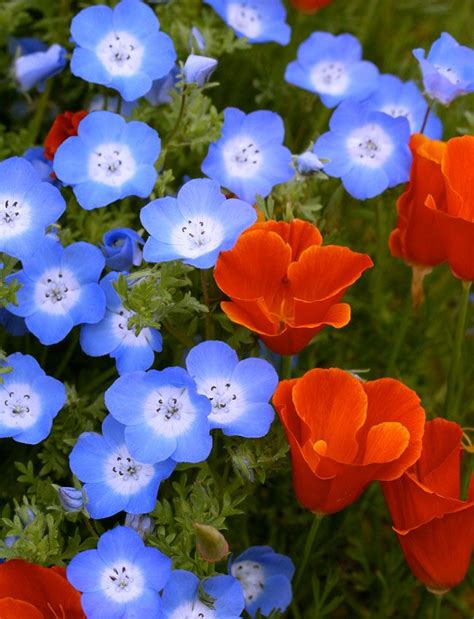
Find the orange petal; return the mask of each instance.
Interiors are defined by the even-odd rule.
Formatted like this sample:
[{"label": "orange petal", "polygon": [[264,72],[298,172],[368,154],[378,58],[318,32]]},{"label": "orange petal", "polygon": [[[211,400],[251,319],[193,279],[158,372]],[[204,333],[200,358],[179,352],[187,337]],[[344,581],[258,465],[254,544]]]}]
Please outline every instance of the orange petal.
[{"label": "orange petal", "polygon": [[26,602],[8,597],[6,598],[0,599],[0,619],[44,619],[44,615],[40,611],[30,604]]},{"label": "orange petal", "polygon": [[446,181],[447,191],[448,213],[474,223],[474,136],[468,136],[458,137],[448,140],[442,162],[442,172]]},{"label": "orange petal", "polygon": [[261,334],[260,337],[267,347],[274,352],[281,355],[292,355],[298,353],[307,346],[317,332],[323,328],[322,326],[312,328],[298,327],[293,327],[286,324],[280,334],[274,335]]},{"label": "orange petal", "polygon": [[322,244],[322,237],[317,227],[304,220],[299,219],[295,219],[289,222],[269,220],[261,224],[254,224],[253,229],[260,229],[277,233],[283,240],[291,246],[292,252],[291,260],[294,261],[298,260],[302,252],[309,247]]},{"label": "orange petal", "polygon": [[351,316],[351,309],[349,305],[345,303],[337,303],[337,297],[319,302],[307,302],[296,300],[294,304],[295,315],[291,324],[299,326],[311,327],[332,326],[336,328],[341,328],[345,326],[350,322]]},{"label": "orange petal", "polygon": [[363,464],[385,463],[398,459],[406,449],[410,439],[409,431],[401,424],[397,422],[384,422],[370,428],[367,437],[363,459]]},{"label": "orange petal", "polygon": [[232,322],[239,324],[259,334],[274,334],[278,333],[279,323],[274,321],[266,308],[265,303],[260,299],[252,301],[239,300],[235,302],[222,302],[221,307],[223,311]]}]

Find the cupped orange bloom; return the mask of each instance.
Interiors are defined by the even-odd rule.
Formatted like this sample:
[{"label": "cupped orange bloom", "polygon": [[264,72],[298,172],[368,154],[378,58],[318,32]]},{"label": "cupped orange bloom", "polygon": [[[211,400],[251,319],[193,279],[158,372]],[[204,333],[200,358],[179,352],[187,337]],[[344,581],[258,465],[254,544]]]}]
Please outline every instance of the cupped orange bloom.
[{"label": "cupped orange bloom", "polygon": [[418,458],[421,452],[425,415],[417,394],[397,380],[386,378],[364,383],[348,372],[338,369],[313,369],[300,378],[280,382],[272,399],[285,430],[290,446],[294,488],[299,501],[308,509],[316,513],[333,513],[341,510],[356,500],[369,483],[376,480],[391,480],[399,478]]},{"label": "cupped orange bloom", "polygon": [[474,474],[471,478],[467,501],[460,500],[460,469],[462,448],[461,444],[462,430],[459,425],[441,418],[426,423],[421,456],[417,463],[398,480],[382,484],[384,495],[406,560],[414,575],[432,591],[442,593],[461,583],[467,573],[474,544]]},{"label": "cupped orange bloom", "polygon": [[340,302],[348,287],[360,278],[362,273],[374,264],[368,255],[353,252],[346,247],[334,246],[322,246],[322,238],[318,229],[310,223],[296,219],[290,223],[271,221],[254,224],[240,236],[234,248],[220,254],[214,272],[217,285],[232,300],[223,302],[221,306],[226,315],[234,322],[242,325],[257,333],[269,348],[278,354],[295,354],[306,346],[315,334],[328,324],[339,329],[350,321],[350,305]]},{"label": "cupped orange bloom", "polygon": [[292,5],[303,12],[310,14],[315,12],[320,9],[330,4],[333,0],[291,0]]},{"label": "cupped orange bloom", "polygon": [[56,116],[56,117],[45,139],[44,144],[45,149],[44,154],[45,158],[52,161],[56,152],[60,145],[69,137],[77,135],[79,124],[87,114],[87,112],[83,110],[75,112],[66,111]]},{"label": "cupped orange bloom", "polygon": [[82,609],[80,601],[81,597],[79,592],[67,581],[64,569],[56,566],[47,568],[20,560],[11,560],[0,565],[0,619],[85,619],[85,615]]}]

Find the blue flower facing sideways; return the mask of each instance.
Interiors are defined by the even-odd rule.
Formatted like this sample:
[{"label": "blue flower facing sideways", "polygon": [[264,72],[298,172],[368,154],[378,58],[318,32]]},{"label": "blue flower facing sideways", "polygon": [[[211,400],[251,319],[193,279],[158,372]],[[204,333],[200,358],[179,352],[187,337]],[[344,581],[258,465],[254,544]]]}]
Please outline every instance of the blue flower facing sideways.
[{"label": "blue flower facing sideways", "polygon": [[66,64],[66,50],[61,46],[57,44],[53,44],[48,48],[29,52],[17,57],[14,61],[14,70],[15,76],[23,91],[30,91],[35,85],[40,92],[44,90],[46,80],[62,71]]},{"label": "blue flower facing sideways", "polygon": [[274,410],[268,402],[278,383],[278,376],[272,365],[263,359],[249,358],[239,361],[236,352],[226,343],[219,341],[205,341],[192,348],[186,358],[186,366],[189,373],[196,382],[199,393],[207,396],[213,406],[209,419],[211,429],[220,427],[225,435],[231,436],[235,435],[250,438],[258,438],[266,435],[274,418]]},{"label": "blue flower facing sideways", "polygon": [[227,200],[221,191],[218,183],[208,179],[196,179],[188,182],[180,189],[176,198],[168,197],[158,199],[151,202],[141,210],[140,218],[143,225],[150,235],[144,246],[144,257],[147,262],[161,262],[180,259],[185,263],[202,269],[214,266],[219,253],[232,248],[240,234],[257,220],[256,211],[251,205],[236,199]]},{"label": "blue flower facing sideways", "polygon": [[148,617],[149,619],[161,617],[161,599],[159,593],[168,581],[171,571],[171,559],[155,548],[146,546],[138,534],[128,527],[119,526],[104,533],[99,539],[96,550],[88,550],[81,552],[73,558],[67,568],[66,577],[72,585],[82,593],[81,603],[88,619],[119,619]]},{"label": "blue flower facing sideways", "polygon": [[208,153],[201,167],[203,173],[234,193],[241,199],[253,204],[257,195],[266,197],[275,185],[286,182],[295,175],[291,164],[292,160],[290,151],[283,146],[284,134],[284,126],[281,117],[273,112],[262,110],[246,114],[235,108],[226,108],[224,112],[224,121],[221,138],[210,145]]},{"label": "blue flower facing sideways", "polygon": [[105,257],[107,267],[112,270],[117,271],[127,271],[134,266],[139,266],[142,261],[142,253],[141,246],[145,243],[137,232],[129,228],[117,228],[108,231],[104,234],[101,248]]},{"label": "blue flower facing sideways", "polygon": [[89,113],[80,123],[77,136],[71,136],[60,145],[55,154],[54,161],[54,170],[59,179],[66,184],[71,186],[80,205],[87,210],[105,206],[117,200],[130,196],[148,197],[153,188],[157,175],[154,165],[160,153],[161,143],[157,132],[141,121],[127,122],[117,114],[105,111],[98,111]]},{"label": "blue flower facing sideways", "polygon": [[192,54],[187,58],[183,68],[183,71],[185,82],[189,84],[194,83],[199,87],[203,87],[208,82],[218,63],[216,59],[210,57]]},{"label": "blue flower facing sideways", "polygon": [[0,416],[0,438],[11,437],[18,443],[36,444],[45,439],[51,431],[53,420],[66,402],[66,392],[63,384],[56,379],[47,375],[32,356],[15,353],[8,356],[1,365],[12,368],[11,372],[2,374]]},{"label": "blue flower facing sideways", "polygon": [[160,482],[169,477],[175,468],[175,462],[168,460],[155,464],[145,464],[132,457],[125,443],[124,432],[125,428],[108,414],[102,425],[102,435],[92,432],[86,432],[81,434],[69,457],[70,467],[75,476],[85,484],[86,507],[92,518],[104,518],[109,517],[123,510],[133,514],[141,514],[150,512],[154,509]]},{"label": "blue flower facing sideways", "polygon": [[170,458],[177,462],[201,462],[207,458],[212,448],[212,440],[208,418],[211,408],[209,400],[204,396],[198,394],[195,382],[184,369],[177,367],[170,367],[160,371],[132,372],[119,377],[105,393],[105,402],[108,410],[116,420],[125,425],[125,442],[132,456],[141,462],[153,464]]},{"label": "blue flower facing sideways", "polygon": [[151,89],[153,81],[164,77],[172,68],[176,59],[173,43],[169,36],[159,31],[159,22],[153,10],[144,3],[131,0],[123,0],[112,9],[106,6],[93,6],[82,10],[73,19],[71,25],[71,33],[76,46],[71,59],[71,72],[87,81],[116,89],[126,101],[132,101],[144,95]]}]

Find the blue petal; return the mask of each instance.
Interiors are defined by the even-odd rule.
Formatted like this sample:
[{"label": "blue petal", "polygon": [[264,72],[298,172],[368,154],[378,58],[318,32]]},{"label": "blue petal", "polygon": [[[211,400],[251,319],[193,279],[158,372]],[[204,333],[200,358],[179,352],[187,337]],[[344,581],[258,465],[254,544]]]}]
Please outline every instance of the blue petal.
[{"label": "blue petal", "polygon": [[72,244],[64,249],[62,260],[62,264],[65,268],[69,268],[80,283],[96,283],[98,280],[105,266],[105,260],[101,251],[95,246],[89,243],[80,241]]},{"label": "blue petal", "polygon": [[103,590],[100,590],[92,592],[84,593],[81,598],[81,604],[87,618],[88,619],[124,619],[124,604],[113,601],[109,596],[105,596]]},{"label": "blue petal", "polygon": [[342,177],[343,184],[347,192],[356,198],[362,200],[374,197],[380,194],[388,188],[389,184],[389,180],[387,175],[382,167],[378,168],[370,168],[359,165],[354,165],[351,171],[346,174]]},{"label": "blue petal", "polygon": [[152,87],[152,79],[147,74],[142,71],[141,71],[129,76],[123,76],[117,75],[112,77],[109,85],[119,91],[123,99],[128,102],[134,101],[149,92]]},{"label": "blue petal", "polygon": [[132,121],[127,124],[122,134],[122,139],[131,151],[136,162],[141,163],[154,164],[159,156],[160,153],[161,143],[158,133],[153,129],[144,123],[137,121]]},{"label": "blue petal", "polygon": [[75,48],[73,52],[70,65],[71,73],[76,76],[93,83],[105,85],[109,85],[111,81],[112,77],[104,67],[94,52],[87,49],[79,48]]},{"label": "blue petal", "polygon": [[240,405],[241,409],[241,413],[238,418],[232,420],[227,423],[214,421],[212,414],[210,417],[211,428],[220,428],[225,436],[239,436],[247,438],[259,438],[267,435],[275,415],[272,405],[265,403],[246,403]]},{"label": "blue petal", "polygon": [[138,39],[143,39],[155,33],[159,27],[159,22],[157,17],[153,10],[143,3],[135,2],[125,2],[121,1],[115,8],[113,12],[113,23],[115,31],[123,31],[128,32]]},{"label": "blue petal", "polygon": [[102,433],[105,441],[112,451],[113,450],[118,447],[122,447],[125,443],[125,437],[124,435],[125,427],[113,418],[111,414],[107,415],[102,424]]},{"label": "blue petal", "polygon": [[56,416],[58,412],[62,409],[66,402],[66,391],[64,385],[57,379],[49,376],[39,375],[32,382],[32,386],[35,392],[41,397],[42,403],[42,410],[52,417]]},{"label": "blue petal", "polygon": [[198,418],[185,434],[180,435],[176,440],[177,445],[175,451],[171,456],[175,462],[185,462],[194,463],[201,462],[207,459],[211,451],[213,442],[210,432],[210,427],[208,419]]},{"label": "blue petal", "polygon": [[80,291],[80,297],[78,301],[74,306],[70,308],[69,315],[75,324],[90,323],[94,324],[102,320],[105,314],[106,306],[105,294],[98,284],[91,283],[82,285]]},{"label": "blue petal", "polygon": [[59,147],[55,153],[53,167],[54,171],[59,179],[64,183],[68,185],[73,185],[86,182],[89,177],[88,162],[90,151],[79,137],[73,136],[65,140]]},{"label": "blue petal", "polygon": [[144,550],[144,543],[138,534],[133,530],[127,527],[119,526],[108,531],[101,536],[98,542],[97,548],[100,558],[107,564],[113,566],[119,557],[126,557],[131,562]]},{"label": "blue petal", "polygon": [[[135,564],[141,569],[144,574],[152,575],[152,582],[153,589],[160,591],[166,585],[170,578],[171,574],[171,559],[156,548],[146,547],[135,557]],[[148,615],[151,619],[154,615]]]},{"label": "blue petal", "polygon": [[2,375],[3,383],[7,385],[12,382],[20,382],[32,383],[36,378],[47,376],[34,357],[17,352],[10,355],[6,358],[7,365],[12,367],[12,372],[8,373]]},{"label": "blue petal", "polygon": [[284,78],[288,83],[298,86],[311,92],[316,92],[314,85],[310,78],[310,72],[303,67],[298,61],[293,61],[287,65]]},{"label": "blue petal", "polygon": [[122,186],[121,197],[132,195],[144,198],[148,198],[152,192],[157,176],[157,171],[153,165],[144,164],[138,166],[134,176]]},{"label": "blue petal", "polygon": [[50,433],[52,426],[53,420],[51,416],[43,413],[38,419],[34,425],[23,431],[15,434],[14,439],[15,441],[26,444],[31,444],[35,445],[44,440]]},{"label": "blue petal", "polygon": [[80,205],[86,210],[90,210],[106,206],[114,202],[122,197],[120,188],[119,187],[102,184],[92,181],[88,181],[77,185],[73,189],[75,195]]},{"label": "blue petal", "polygon": [[166,584],[162,595],[164,616],[168,618],[176,609],[185,604],[195,600],[198,594],[199,579],[194,573],[187,571],[178,569],[172,571],[171,576]]},{"label": "blue petal", "polygon": [[232,375],[232,382],[238,384],[240,388],[245,395],[246,400],[253,402],[265,402],[269,400],[277,386],[278,382],[278,376],[272,365],[263,359],[255,358],[249,358],[239,362]]},{"label": "blue petal", "polygon": [[[141,593],[139,597],[128,602],[121,619],[135,619],[143,617],[156,618],[162,617],[161,612],[162,604],[160,595],[157,591],[147,588]],[[153,578],[155,575],[153,572]]]},{"label": "blue petal", "polygon": [[157,32],[143,41],[145,49],[141,67],[143,71],[147,73],[154,81],[165,77],[172,69],[176,60],[176,54],[172,39],[166,34],[161,32]]},{"label": "blue petal", "polygon": [[76,44],[94,51],[100,41],[113,29],[112,16],[112,10],[105,6],[92,6],[81,11],[72,19],[71,26],[71,34],[73,39]]},{"label": "blue petal", "polygon": [[221,341],[214,341],[210,340],[201,343],[191,349],[186,358],[186,367],[189,373],[195,380],[199,389],[201,381],[211,382],[215,379],[230,379],[235,368],[239,362],[237,354],[230,346]]},{"label": "blue petal", "polygon": [[[143,463],[153,464],[164,461],[173,456],[176,450],[177,440],[175,437],[167,437],[157,433],[147,424],[143,423],[139,425],[127,426],[125,432],[126,443],[129,450],[133,457]],[[128,373],[125,377],[130,376]]]},{"label": "blue petal", "polygon": [[57,268],[60,266],[61,259],[64,251],[60,243],[56,240],[48,236],[44,238],[43,242],[41,244],[36,250],[32,257],[23,263],[23,269],[25,274],[34,281],[40,278],[46,270]]},{"label": "blue petal", "polygon": [[98,145],[104,142],[122,141],[122,134],[126,126],[125,120],[118,114],[106,111],[96,111],[88,114],[80,123],[78,129],[78,135],[89,148],[93,149]]},{"label": "blue petal", "polygon": [[91,517],[96,519],[107,518],[116,514],[126,509],[128,499],[127,495],[115,493],[106,482],[99,482],[95,483],[87,483],[84,488],[86,497],[86,507]]},{"label": "blue petal", "polygon": [[42,344],[47,345],[55,344],[63,340],[72,329],[74,325],[70,314],[56,314],[52,315],[42,311],[39,311],[26,317],[25,322],[28,329],[39,339]]},{"label": "blue petal", "polygon": [[284,133],[285,133],[283,121],[279,115],[273,112],[265,110],[260,110],[251,113],[246,116],[242,125],[241,132],[246,134],[247,132],[261,146],[269,145],[274,142],[273,146],[277,145],[281,145],[284,139]]},{"label": "blue petal", "polygon": [[246,606],[247,611],[252,617],[258,608],[264,616],[268,616],[272,611],[277,609],[283,611],[287,609],[291,602],[292,598],[292,592],[291,585],[288,579],[283,576],[274,576],[265,581],[264,589],[255,601]]},{"label": "blue petal", "polygon": [[138,514],[149,513],[155,508],[160,480],[155,476],[149,483],[137,492],[126,497],[123,508],[127,513]]},{"label": "blue petal", "polygon": [[238,580],[232,576],[224,575],[219,575],[206,579],[203,583],[203,590],[216,600],[215,604],[216,614],[223,617],[240,617],[245,607],[244,597],[242,587]]},{"label": "blue petal", "polygon": [[178,208],[182,215],[183,219],[189,216],[204,213],[214,214],[217,206],[225,202],[225,197],[221,192],[219,184],[213,180],[205,179],[196,179],[188,182],[180,189],[177,196],[178,204]]},{"label": "blue petal", "polygon": [[148,343],[141,346],[127,345],[124,341],[117,349],[112,352],[111,356],[116,359],[116,363],[118,372],[120,375],[137,370],[148,370],[152,365],[154,361],[154,352]]},{"label": "blue petal", "polygon": [[80,435],[77,442],[70,453],[69,460],[70,467],[72,471],[78,478],[81,482],[97,482],[105,480],[105,463],[109,454],[109,450],[103,436],[93,432],[85,432]]},{"label": "blue petal", "polygon": [[88,355],[96,357],[106,355],[111,353],[120,345],[121,341],[114,333],[114,314],[111,312],[106,312],[104,319],[95,324],[86,324],[82,326],[80,336],[80,344],[83,351]]},{"label": "blue petal", "polygon": [[44,182],[40,182],[30,189],[25,195],[31,206],[34,211],[34,227],[42,229],[52,223],[56,222],[66,209],[66,203],[59,190],[54,186],[49,183]]},{"label": "blue petal", "polygon": [[346,137],[340,135],[332,132],[328,132],[320,136],[314,146],[314,153],[322,160],[329,160],[323,164],[323,169],[329,176],[340,177],[346,174],[352,169],[354,164],[352,159],[348,155],[346,151]]},{"label": "blue petal", "polygon": [[20,157],[10,157],[0,163],[0,183],[2,187],[6,188],[13,193],[19,196],[24,196],[32,189],[38,185],[40,180],[38,175],[31,163],[25,159]]},{"label": "blue petal", "polygon": [[83,592],[100,591],[102,588],[101,576],[106,566],[99,556],[96,549],[81,552],[73,557],[67,567],[66,573],[68,581],[79,591]]},{"label": "blue petal", "polygon": [[109,388],[105,393],[105,401],[107,408],[114,417],[120,422],[126,425],[143,424],[143,413],[144,403],[154,388],[156,371],[142,372],[137,371],[125,375],[118,378]]}]

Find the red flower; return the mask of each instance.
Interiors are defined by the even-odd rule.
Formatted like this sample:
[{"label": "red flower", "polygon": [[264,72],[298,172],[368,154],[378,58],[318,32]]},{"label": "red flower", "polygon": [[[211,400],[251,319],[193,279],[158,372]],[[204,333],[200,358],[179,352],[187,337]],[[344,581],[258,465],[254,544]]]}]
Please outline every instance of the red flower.
[{"label": "red flower", "polygon": [[369,256],[353,252],[346,247],[332,246],[321,246],[322,238],[317,228],[309,223],[296,219],[290,223],[270,221],[253,225],[241,235],[233,249],[220,254],[214,273],[217,286],[232,299],[221,304],[222,309],[233,322],[243,325],[257,333],[270,349],[280,354],[295,354],[306,346],[315,334],[328,324],[340,329],[350,321],[350,305],[340,302],[348,287],[360,278],[362,273],[373,264]]},{"label": "red flower", "polygon": [[82,119],[87,115],[86,111],[82,110],[77,112],[71,112],[67,111],[57,116],[54,121],[45,139],[44,145],[45,147],[44,155],[46,159],[53,160],[56,151],[63,142],[69,137],[77,135],[78,131],[78,126]]},{"label": "red flower", "polygon": [[300,378],[280,382],[272,399],[285,430],[291,449],[294,488],[299,501],[308,509],[317,513],[331,513],[339,511],[356,500],[371,481],[398,479],[418,458],[421,451],[425,415],[417,394],[396,380],[387,378],[364,383],[349,373],[338,369],[313,369]]},{"label": "red flower", "polygon": [[439,418],[426,423],[422,454],[417,463],[398,480],[382,484],[384,495],[406,560],[414,575],[432,591],[444,592],[461,583],[467,573],[474,544],[474,474],[471,478],[467,501],[460,500],[460,474],[462,430],[458,424]]},{"label": "red flower", "polygon": [[47,568],[20,560],[12,560],[0,565],[0,619],[85,619],[85,615],[81,607],[80,594],[66,579],[65,570],[57,566]]},{"label": "red flower", "polygon": [[330,4],[333,0],[290,0],[293,6],[302,11],[306,13],[314,13],[319,9],[324,7]]}]

